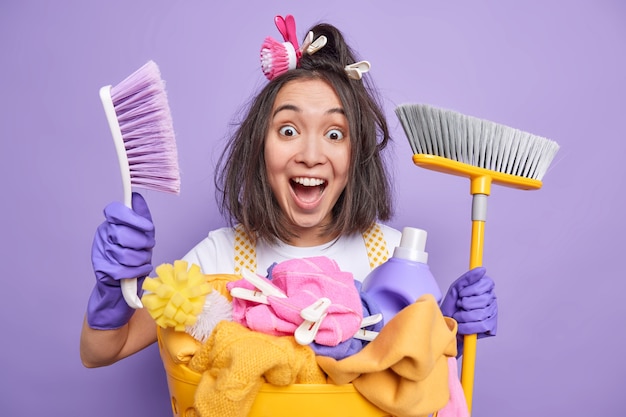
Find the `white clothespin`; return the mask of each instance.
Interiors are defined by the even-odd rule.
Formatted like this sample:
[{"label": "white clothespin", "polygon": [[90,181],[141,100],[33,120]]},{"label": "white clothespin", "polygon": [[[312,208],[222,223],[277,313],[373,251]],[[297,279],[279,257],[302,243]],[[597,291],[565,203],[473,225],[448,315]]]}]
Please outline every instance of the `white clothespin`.
[{"label": "white clothespin", "polygon": [[258,291],[242,288],[233,288],[230,292],[231,296],[264,304],[268,304],[267,296],[274,296],[278,298],[287,298],[287,296],[277,287],[268,280],[245,268],[242,268],[242,277],[253,285]]},{"label": "white clothespin", "polygon": [[327,41],[327,39],[323,34],[313,41],[306,49],[307,54],[311,55],[315,53],[326,45]]},{"label": "white clothespin", "polygon": [[300,53],[303,54],[308,53],[308,47],[312,44],[314,35],[312,31],[309,31],[304,39],[302,44],[300,47]]},{"label": "white clothespin", "polygon": [[246,300],[263,304],[269,304],[267,297],[262,292],[248,289],[239,287],[231,288],[230,294],[232,297]]},{"label": "white clothespin", "polygon": [[346,66],[344,69],[350,79],[361,80],[363,74],[368,72],[371,67],[370,63],[367,61],[359,61],[361,62],[354,63]]},{"label": "white clothespin", "polygon": [[327,42],[327,38],[323,35],[319,36],[317,39],[313,40],[314,36],[313,32],[309,31],[303,42],[302,46],[300,48],[300,53],[305,54],[312,55],[325,46]]},{"label": "white clothespin", "polygon": [[363,318],[360,328],[357,332],[353,337],[357,339],[367,341],[371,341],[375,339],[378,334],[378,332],[363,329],[379,322],[383,319],[383,315],[379,313],[374,315]]},{"label": "white clothespin", "polygon": [[304,320],[302,324],[298,327],[294,333],[295,338],[298,343],[302,345],[307,345],[313,342],[324,318],[326,317],[328,308],[332,305],[331,300],[325,297],[323,297],[301,311],[300,315]]}]

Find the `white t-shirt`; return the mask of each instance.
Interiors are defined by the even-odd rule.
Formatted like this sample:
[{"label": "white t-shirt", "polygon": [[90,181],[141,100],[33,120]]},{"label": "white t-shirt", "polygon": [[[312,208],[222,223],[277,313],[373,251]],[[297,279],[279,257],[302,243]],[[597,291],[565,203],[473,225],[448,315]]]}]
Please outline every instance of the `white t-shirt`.
[{"label": "white t-shirt", "polygon": [[[310,247],[298,247],[280,243],[271,245],[263,241],[257,242],[256,249],[257,273],[264,276],[267,274],[267,269],[274,263],[296,258],[324,256],[335,260],[342,271],[351,272],[356,280],[362,281],[371,270],[364,240],[360,233],[348,236],[342,236],[333,242],[318,246]],[[198,264],[204,274],[231,274],[235,273],[234,249],[235,229],[227,227],[212,231],[190,251],[182,258],[190,264]],[[399,246],[401,235],[400,231],[381,224],[380,226],[386,241],[389,257],[393,254],[394,247]]]}]

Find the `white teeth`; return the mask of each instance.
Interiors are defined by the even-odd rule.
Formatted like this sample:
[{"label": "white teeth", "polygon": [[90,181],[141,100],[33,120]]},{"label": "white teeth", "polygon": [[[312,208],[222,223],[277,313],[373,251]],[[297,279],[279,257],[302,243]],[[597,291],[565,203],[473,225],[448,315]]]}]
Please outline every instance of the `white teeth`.
[{"label": "white teeth", "polygon": [[317,186],[321,185],[325,183],[325,181],[321,179],[312,178],[304,177],[295,177],[297,178],[293,178],[293,181],[301,185],[309,187],[310,186]]}]

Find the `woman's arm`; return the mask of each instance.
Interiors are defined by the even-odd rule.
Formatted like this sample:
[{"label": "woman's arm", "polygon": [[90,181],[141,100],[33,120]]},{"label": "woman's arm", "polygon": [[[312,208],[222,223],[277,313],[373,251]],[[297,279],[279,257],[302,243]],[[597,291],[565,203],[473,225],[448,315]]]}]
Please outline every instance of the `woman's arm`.
[{"label": "woman's arm", "polygon": [[135,311],[128,323],[118,329],[110,330],[99,330],[93,329],[89,326],[85,317],[82,328],[80,342],[80,355],[83,365],[88,368],[92,368],[110,365],[143,349],[156,341],[156,325],[153,319],[144,308]]},{"label": "woman's arm", "polygon": [[109,365],[144,348],[156,340],[156,324],[145,309],[136,310],[127,305],[123,297],[120,285],[122,278],[137,277],[137,287],[141,288],[142,281],[153,269],[151,262],[152,250],[155,244],[154,227],[149,209],[143,197],[137,193],[132,193],[132,210],[119,202],[113,202],[104,208],[105,221],[97,227],[92,247],[91,255],[96,281],[87,304],[87,312],[82,326],[80,344],[80,354],[82,362],[86,367],[95,367]]}]

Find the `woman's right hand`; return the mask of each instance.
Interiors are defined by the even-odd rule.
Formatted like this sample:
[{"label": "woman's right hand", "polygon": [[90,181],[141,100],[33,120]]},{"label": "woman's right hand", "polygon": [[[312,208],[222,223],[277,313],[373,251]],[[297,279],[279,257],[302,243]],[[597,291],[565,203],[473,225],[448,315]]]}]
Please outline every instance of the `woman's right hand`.
[{"label": "woman's right hand", "polygon": [[143,197],[138,193],[132,193],[132,210],[118,201],[107,205],[104,210],[105,220],[97,229],[92,246],[92,262],[96,278],[96,284],[89,300],[87,316],[88,323],[91,328],[99,330],[107,330],[119,328],[128,322],[135,310],[128,306],[123,298],[120,286],[120,279],[138,278],[138,295],[141,294],[141,282],[152,270],[152,250],[155,244],[155,231],[150,211]]}]

